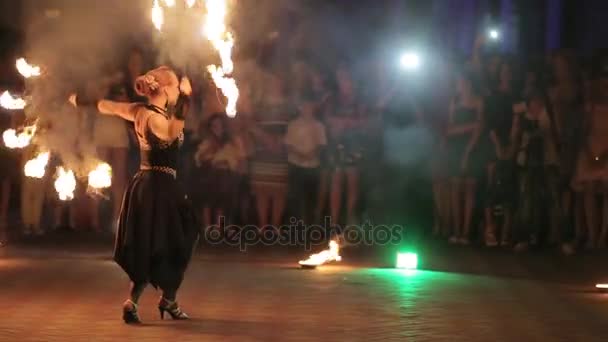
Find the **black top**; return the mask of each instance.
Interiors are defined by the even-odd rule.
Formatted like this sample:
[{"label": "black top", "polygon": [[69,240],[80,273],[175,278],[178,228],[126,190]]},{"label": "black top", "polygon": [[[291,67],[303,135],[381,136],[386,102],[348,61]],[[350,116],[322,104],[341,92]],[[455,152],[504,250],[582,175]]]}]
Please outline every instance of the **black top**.
[{"label": "black top", "polygon": [[[146,124],[138,129],[136,124],[136,131],[140,145],[140,165],[143,167],[167,167],[176,170],[178,163],[178,153],[180,145],[183,141],[183,136],[182,134],[172,142],[165,142],[157,137],[148,129]],[[150,111],[160,114],[168,118],[167,114],[156,106],[150,105],[146,105],[145,108]],[[145,117],[139,119],[142,120],[146,120],[149,118],[150,114],[139,113]]]}]

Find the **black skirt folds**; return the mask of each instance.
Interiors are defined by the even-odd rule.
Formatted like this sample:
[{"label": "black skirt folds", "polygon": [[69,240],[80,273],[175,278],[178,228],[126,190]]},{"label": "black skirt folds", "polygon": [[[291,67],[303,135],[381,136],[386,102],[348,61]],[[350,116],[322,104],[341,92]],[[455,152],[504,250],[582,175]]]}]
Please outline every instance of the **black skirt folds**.
[{"label": "black skirt folds", "polygon": [[151,283],[155,288],[168,289],[179,287],[186,269],[190,261],[199,236],[199,228],[198,221],[188,199],[176,180],[172,175],[155,171],[139,171],[131,181],[124,196],[119,221],[114,253],[114,259],[124,270],[132,281],[140,283]]}]

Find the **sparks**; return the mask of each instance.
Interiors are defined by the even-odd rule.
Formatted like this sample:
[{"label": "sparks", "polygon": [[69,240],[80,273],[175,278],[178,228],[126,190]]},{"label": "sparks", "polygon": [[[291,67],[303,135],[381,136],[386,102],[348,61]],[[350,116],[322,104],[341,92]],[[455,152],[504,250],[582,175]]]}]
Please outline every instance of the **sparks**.
[{"label": "sparks", "polygon": [[41,70],[39,66],[32,65],[28,64],[26,60],[23,58],[19,58],[16,62],[16,67],[18,71],[23,77],[28,78],[39,76],[41,75]]},{"label": "sparks", "polygon": [[158,1],[159,0],[154,0],[153,6],[151,10],[151,15],[152,21],[154,25],[158,31],[162,32],[162,28],[164,21],[164,15],[163,10]]},{"label": "sparks", "polygon": [[54,184],[57,193],[60,200],[65,201],[72,200],[74,197],[74,193],[76,186],[76,180],[73,171],[69,170],[66,170],[62,167],[58,167],[58,176]]},{"label": "sparks", "polygon": [[1,106],[6,109],[11,110],[19,110],[24,109],[26,105],[26,101],[23,99],[19,97],[13,97],[10,93],[9,91],[4,91],[0,97],[0,106]]},{"label": "sparks", "polygon": [[226,0],[206,0],[207,18],[203,28],[203,32],[216,50],[218,51],[221,61],[221,66],[210,65],[207,68],[210,73],[215,84],[222,92],[227,99],[226,112],[228,116],[233,117],[237,114],[236,108],[239,92],[236,82],[231,76],[234,66],[232,59],[232,49],[234,45],[234,40],[232,34],[228,32],[225,23],[227,12],[227,5]]},{"label": "sparks", "polygon": [[13,149],[19,148],[23,148],[29,145],[36,132],[37,127],[35,123],[34,125],[24,127],[22,130],[18,131],[14,129],[9,129],[3,132],[3,140],[6,147]]},{"label": "sparks", "polygon": [[168,7],[174,7],[176,3],[176,1],[174,0],[164,0],[165,5]]},{"label": "sparks", "polygon": [[341,257],[339,254],[339,246],[337,242],[332,240],[329,244],[329,249],[323,251],[319,253],[311,255],[308,259],[299,261],[299,264],[303,266],[316,266],[324,264],[328,262],[335,261],[341,261]]},{"label": "sparks", "polygon": [[196,1],[197,0],[186,0],[186,4],[188,8],[192,8],[195,5]]},{"label": "sparks", "polygon": [[36,178],[43,178],[46,172],[46,167],[48,163],[50,156],[50,152],[44,152],[39,154],[34,158],[30,160],[25,164],[24,168],[24,172],[27,177]]},{"label": "sparks", "polygon": [[109,164],[105,163],[99,163],[96,168],[89,173],[88,178],[88,183],[92,188],[99,189],[107,188],[111,186],[112,182],[112,170]]}]

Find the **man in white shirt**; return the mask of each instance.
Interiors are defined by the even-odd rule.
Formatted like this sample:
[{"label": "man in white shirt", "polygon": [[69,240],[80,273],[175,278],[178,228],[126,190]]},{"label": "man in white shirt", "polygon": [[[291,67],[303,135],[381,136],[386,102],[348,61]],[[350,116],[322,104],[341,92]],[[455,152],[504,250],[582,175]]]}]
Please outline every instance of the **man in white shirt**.
[{"label": "man in white shirt", "polygon": [[295,215],[306,223],[311,223],[315,210],[315,206],[319,190],[321,151],[327,144],[326,132],[325,127],[315,116],[318,106],[318,102],[310,92],[300,98],[298,106],[299,116],[288,124],[287,132],[284,138],[288,153],[289,173],[289,188],[291,207]]}]

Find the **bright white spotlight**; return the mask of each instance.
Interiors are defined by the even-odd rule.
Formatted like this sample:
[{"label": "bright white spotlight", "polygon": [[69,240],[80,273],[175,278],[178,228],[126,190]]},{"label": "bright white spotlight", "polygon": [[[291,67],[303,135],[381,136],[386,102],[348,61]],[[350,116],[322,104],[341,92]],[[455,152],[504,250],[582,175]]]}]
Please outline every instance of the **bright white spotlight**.
[{"label": "bright white spotlight", "polygon": [[491,29],[489,32],[489,37],[494,40],[495,40],[499,39],[500,35],[500,32],[496,29]]},{"label": "bright white spotlight", "polygon": [[419,56],[415,53],[411,52],[406,52],[408,53],[404,53],[401,57],[401,64],[403,68],[410,70],[416,69],[418,68],[420,64],[420,60]]}]

